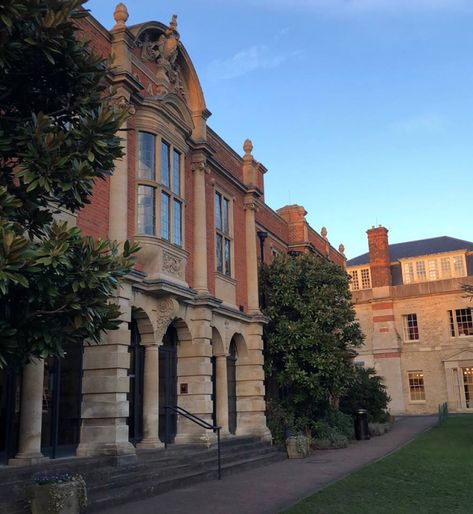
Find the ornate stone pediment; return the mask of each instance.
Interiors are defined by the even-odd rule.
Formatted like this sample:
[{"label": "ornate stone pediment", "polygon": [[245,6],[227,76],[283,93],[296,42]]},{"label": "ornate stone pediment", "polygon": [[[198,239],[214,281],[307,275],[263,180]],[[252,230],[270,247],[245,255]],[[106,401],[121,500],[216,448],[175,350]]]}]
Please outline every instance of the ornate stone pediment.
[{"label": "ornate stone pediment", "polygon": [[158,93],[159,96],[172,92],[185,97],[184,85],[182,79],[180,67],[178,63],[178,49],[180,36],[177,30],[177,16],[173,15],[172,19],[168,27],[161,31],[154,27],[151,27],[143,31],[139,36],[136,42],[137,46],[141,48],[141,58],[145,61],[153,62],[157,65]]},{"label": "ornate stone pediment", "polygon": [[449,356],[448,358],[444,359],[444,362],[448,362],[469,361],[473,361],[473,349],[463,349],[463,350],[455,352],[454,354]]}]

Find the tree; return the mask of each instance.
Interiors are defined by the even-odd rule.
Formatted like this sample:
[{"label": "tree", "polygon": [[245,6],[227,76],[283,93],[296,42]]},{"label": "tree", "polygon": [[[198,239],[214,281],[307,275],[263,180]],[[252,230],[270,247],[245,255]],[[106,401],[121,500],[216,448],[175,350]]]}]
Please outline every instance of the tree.
[{"label": "tree", "polygon": [[275,259],[271,265],[264,265],[261,269],[261,290],[265,300],[264,314],[271,319],[265,330],[265,368],[270,402],[279,404],[290,417],[295,419],[303,417],[314,419],[324,414],[331,406],[336,408],[337,400],[348,388],[354,377],[354,367],[352,363],[353,349],[362,344],[363,336],[351,305],[347,274],[341,267],[321,257],[309,254],[304,254],[296,257],[282,256]]},{"label": "tree", "polygon": [[366,409],[370,420],[376,422],[385,422],[387,409],[390,398],[387,393],[387,389],[381,377],[377,375],[374,368],[370,368],[356,367],[355,379],[345,394],[340,400],[340,411],[353,415],[360,408]]},{"label": "tree", "polygon": [[103,60],[92,52],[87,43],[77,40],[74,22],[86,14],[83,0],[0,0],[0,320],[0,367],[23,362],[33,356],[62,355],[65,343],[80,344],[87,338],[99,341],[101,332],[118,327],[119,308],[109,300],[120,280],[131,268],[136,247],[126,243],[121,253],[117,243],[83,236],[78,228],[69,228],[65,222],[54,221],[60,211],[76,212],[90,201],[94,182],[111,175],[115,160],[123,156],[117,132],[127,114],[114,104],[107,80],[108,69]]}]

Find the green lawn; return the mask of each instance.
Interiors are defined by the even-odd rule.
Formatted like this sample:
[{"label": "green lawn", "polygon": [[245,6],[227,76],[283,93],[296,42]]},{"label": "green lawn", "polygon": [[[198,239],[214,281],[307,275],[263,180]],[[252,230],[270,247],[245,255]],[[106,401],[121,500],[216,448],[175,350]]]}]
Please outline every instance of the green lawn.
[{"label": "green lawn", "polygon": [[419,514],[473,514],[473,416],[450,417],[447,422],[422,435],[399,451],[376,463],[370,465],[301,502],[286,512],[292,514]]}]

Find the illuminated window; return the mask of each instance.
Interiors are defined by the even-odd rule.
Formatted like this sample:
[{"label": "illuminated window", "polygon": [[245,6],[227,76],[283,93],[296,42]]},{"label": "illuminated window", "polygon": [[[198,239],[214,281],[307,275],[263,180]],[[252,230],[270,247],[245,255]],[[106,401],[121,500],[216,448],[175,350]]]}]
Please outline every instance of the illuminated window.
[{"label": "illuminated window", "polygon": [[[163,140],[153,134],[145,132],[138,132],[138,175],[137,198],[137,230],[139,234],[150,235],[156,235],[156,226],[159,222],[159,234],[161,238],[182,247],[183,219],[183,200],[181,196],[181,173],[182,161],[180,152]],[[159,159],[155,158],[159,147]],[[155,215],[159,211],[159,218]]]},{"label": "illuminated window", "polygon": [[417,314],[409,314],[403,316],[404,334],[404,341],[415,341],[419,340],[419,332],[417,320]]},{"label": "illuminated window", "polygon": [[215,192],[215,217],[216,239],[216,267],[217,271],[226,275],[231,276],[231,246],[230,223],[230,200],[224,196],[219,192]]},{"label": "illuminated window", "polygon": [[410,401],[425,401],[425,397],[424,376],[423,371],[409,371],[408,374],[409,389],[409,393]]},{"label": "illuminated window", "polygon": [[454,311],[450,310],[448,311],[449,317],[450,333],[451,337],[458,337],[473,336],[473,320],[472,315],[471,308],[466,308],[464,309],[457,309]]}]

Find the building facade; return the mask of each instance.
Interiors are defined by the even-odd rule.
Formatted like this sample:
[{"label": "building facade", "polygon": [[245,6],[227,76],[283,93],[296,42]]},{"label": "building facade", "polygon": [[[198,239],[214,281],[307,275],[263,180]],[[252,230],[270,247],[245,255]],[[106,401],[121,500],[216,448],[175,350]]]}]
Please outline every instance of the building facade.
[{"label": "building facade", "polygon": [[29,363],[18,377],[2,373],[0,450],[11,465],[32,464],[59,453],[83,456],[107,455],[133,459],[137,448],[160,448],[166,443],[208,443],[204,429],[173,413],[166,415],[165,405],[177,406],[222,427],[222,437],[251,436],[270,439],[265,416],[262,330],[266,320],[259,310],[258,260],[268,260],[278,253],[312,251],[344,265],[343,247],[336,251],[329,243],[325,229],[319,234],[307,224],[304,207],[293,205],[273,212],[264,202],[264,166],[254,159],[252,141],[243,142],[243,156],[236,153],[206,124],[209,116],[199,79],[179,36],[176,15],[167,26],[155,21],[127,27],[128,9],[119,3],[114,14],[116,24],[109,32],[90,16],[79,21],[80,36],[90,40],[92,49],[106,58],[113,56],[113,71],[109,77],[116,91],[116,101],[128,108],[130,116],[122,128],[125,157],[116,162],[113,177],[96,183],[91,203],[70,221],[92,237],[137,241],[141,247],[135,269],[120,288],[115,299],[122,311],[121,327],[104,335],[103,344],[66,349],[66,358]]},{"label": "building facade", "polygon": [[425,414],[437,412],[439,404],[447,402],[450,410],[456,412],[470,412],[473,407],[473,306],[461,288],[462,284],[473,284],[473,243],[449,237],[442,237],[389,245],[388,230],[383,227],[374,227],[367,231],[369,252],[347,262],[347,270],[351,277],[351,288],[357,316],[366,338],[364,346],[358,350],[357,362],[366,367],[373,367],[384,379],[391,397],[390,409],[392,414]]}]

